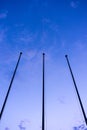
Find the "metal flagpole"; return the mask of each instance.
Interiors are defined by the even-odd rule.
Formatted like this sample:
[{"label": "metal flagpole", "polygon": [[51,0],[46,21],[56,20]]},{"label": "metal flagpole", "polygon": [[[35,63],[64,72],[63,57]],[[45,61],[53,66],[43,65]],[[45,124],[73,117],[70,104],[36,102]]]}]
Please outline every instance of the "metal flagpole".
[{"label": "metal flagpole", "polygon": [[45,103],[44,98],[44,75],[45,63],[45,53],[43,53],[43,69],[42,67],[43,71],[42,69],[43,73],[42,71],[43,75],[42,79],[43,77],[42,81],[43,79],[42,84],[42,130],[45,130],[45,112],[44,101]]},{"label": "metal flagpole", "polygon": [[86,124],[87,126],[87,120],[84,108],[79,94],[76,83],[74,77],[70,64],[68,59],[68,55],[65,55],[69,69],[71,74],[72,78],[75,88],[78,98],[81,108],[84,118]]},{"label": "metal flagpole", "polygon": [[0,115],[0,120],[1,120],[4,109],[9,95],[9,93],[11,89],[12,84],[16,73],[18,66],[22,53],[21,51],[16,65],[11,81],[7,92],[7,93],[2,107]]}]

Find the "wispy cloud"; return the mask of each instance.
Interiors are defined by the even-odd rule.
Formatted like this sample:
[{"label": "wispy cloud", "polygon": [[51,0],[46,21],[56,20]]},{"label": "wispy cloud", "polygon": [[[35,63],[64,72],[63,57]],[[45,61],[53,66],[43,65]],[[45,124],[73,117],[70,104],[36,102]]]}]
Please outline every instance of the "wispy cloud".
[{"label": "wispy cloud", "polygon": [[47,27],[54,32],[58,32],[59,30],[59,25],[53,22],[49,19],[47,18],[43,18],[42,21],[43,26],[46,26]]},{"label": "wispy cloud", "polygon": [[[57,39],[60,34],[58,33],[60,33],[59,29],[60,31],[58,23],[55,22],[48,18],[45,18],[45,16],[42,20],[42,28],[43,26],[42,30],[42,34],[40,40],[40,42],[44,49],[45,47],[48,48],[52,49],[49,47],[55,46],[56,42]],[[50,46],[47,47],[46,43],[47,44]]]},{"label": "wispy cloud", "polygon": [[4,41],[6,37],[7,28],[6,30],[6,28],[4,29],[0,29],[0,43]]},{"label": "wispy cloud", "polygon": [[25,25],[23,23],[19,24],[18,23],[13,26],[18,27],[23,27]]},{"label": "wispy cloud", "polygon": [[31,35],[27,35],[23,37],[21,37],[18,39],[22,42],[28,43],[32,42],[33,39]]},{"label": "wispy cloud", "polygon": [[0,19],[4,19],[7,18],[8,11],[4,11],[6,12],[1,12],[0,15]]},{"label": "wispy cloud", "polygon": [[75,46],[79,51],[83,51],[84,53],[84,51],[87,47],[86,43],[83,42],[78,40],[78,41],[75,42]]},{"label": "wispy cloud", "polygon": [[40,41],[43,46],[47,40],[47,32],[45,31],[43,31],[42,34]]},{"label": "wispy cloud", "polygon": [[23,57],[25,60],[31,60],[38,54],[38,50],[33,49],[35,50],[27,49],[29,50],[25,50]]},{"label": "wispy cloud", "polygon": [[30,32],[25,29],[23,31],[19,32],[18,36],[16,36],[16,42],[20,42],[26,44],[26,45],[29,44],[34,41],[37,35],[36,33]]},{"label": "wispy cloud", "polygon": [[72,8],[77,8],[79,5],[80,4],[79,1],[72,1],[71,0],[70,5]]}]

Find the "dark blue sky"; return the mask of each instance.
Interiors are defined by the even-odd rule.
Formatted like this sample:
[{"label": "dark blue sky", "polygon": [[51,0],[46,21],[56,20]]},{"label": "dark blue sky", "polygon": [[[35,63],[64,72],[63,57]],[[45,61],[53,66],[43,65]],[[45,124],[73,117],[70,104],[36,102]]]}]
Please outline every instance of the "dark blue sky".
[{"label": "dark blue sky", "polygon": [[[42,35],[45,35],[44,32],[46,33],[46,40],[44,44],[49,47],[50,46],[52,45],[55,39],[59,42],[57,44],[61,45],[61,42],[63,38],[67,43],[67,45],[72,44],[77,40],[82,40],[81,38],[82,36],[85,41],[84,35],[86,35],[87,26],[86,25],[86,16],[87,18],[85,2],[80,1],[75,3],[77,5],[71,4],[76,7],[71,7],[70,5],[70,1],[44,1],[27,1],[23,2],[19,1],[19,2],[12,1],[10,2],[4,2],[2,8],[3,6],[2,10],[7,11],[8,17],[7,15],[7,20],[1,20],[1,24],[4,24],[4,27],[10,28],[8,30],[7,38],[8,40],[10,36],[10,40],[20,35],[19,33],[25,30],[26,32],[24,33],[29,33],[27,32],[33,33],[32,35],[37,34],[34,41],[32,42],[36,43],[35,42],[37,43],[35,44],[31,43],[30,46],[38,46],[42,48],[43,48],[43,44],[42,46],[41,43]],[[19,27],[15,27],[16,24],[21,24],[21,26]],[[15,45],[17,44],[15,41]],[[8,41],[9,43],[9,40]],[[57,48],[57,45],[56,46]]]},{"label": "dark blue sky", "polygon": [[[87,25],[86,26],[87,18],[87,13],[86,1],[72,1],[68,0],[64,1],[65,0],[59,1],[60,0],[56,1],[57,0],[51,1],[43,1],[39,0],[29,1],[28,0],[22,1],[18,0],[20,1],[1,1],[0,8],[0,12],[5,14],[6,12],[7,17],[0,20],[0,24],[2,25],[2,28],[8,28],[7,31],[7,37],[8,43],[10,39],[10,42],[11,44],[12,40],[19,36],[24,34],[19,34],[23,31],[27,31],[24,33],[26,33],[30,32],[33,35],[37,33],[37,35],[34,40],[35,41],[32,41],[37,43],[36,45],[32,43],[30,44],[31,48],[33,46],[38,46],[42,48],[41,41],[40,41],[44,32],[46,33],[46,40],[44,44],[49,47],[50,46],[53,44],[55,38],[58,42],[57,44],[61,45],[61,41],[64,39],[67,43],[67,46],[78,40],[80,40],[83,42],[81,38],[82,36],[85,41],[86,41],[86,38],[84,36],[86,35]],[[19,24],[19,27],[15,27],[15,26]],[[17,44],[15,41],[15,45]]]}]

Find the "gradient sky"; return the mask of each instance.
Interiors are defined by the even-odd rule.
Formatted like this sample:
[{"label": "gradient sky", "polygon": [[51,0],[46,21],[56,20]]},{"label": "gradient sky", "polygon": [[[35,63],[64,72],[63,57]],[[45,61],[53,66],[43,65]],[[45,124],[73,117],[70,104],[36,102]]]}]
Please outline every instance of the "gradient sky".
[{"label": "gradient sky", "polygon": [[84,107],[86,113],[87,115],[87,0],[0,0],[0,110],[1,110],[4,99],[9,86],[10,82],[20,51],[23,52],[17,72],[9,96],[2,118],[0,122],[0,130],[20,130],[20,127],[25,127],[25,130],[41,130],[41,117],[42,89],[42,53],[44,52],[46,53],[45,88],[45,110],[46,126],[46,130],[73,130],[73,126],[78,126],[84,124],[84,120],[75,91],[74,87],[64,54],[68,54],[71,65],[76,81],[78,88]]}]

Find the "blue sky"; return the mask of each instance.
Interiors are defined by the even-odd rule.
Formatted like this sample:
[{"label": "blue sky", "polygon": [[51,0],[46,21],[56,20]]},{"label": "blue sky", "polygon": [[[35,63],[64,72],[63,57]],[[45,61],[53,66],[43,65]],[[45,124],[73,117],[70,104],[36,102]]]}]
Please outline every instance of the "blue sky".
[{"label": "blue sky", "polygon": [[7,129],[12,130],[19,130],[19,126],[24,127],[28,130],[41,130],[41,121],[42,83],[42,53],[45,51],[46,55],[45,91],[45,98],[46,130],[72,130],[74,126],[78,126],[84,123],[84,120],[74,88],[70,73],[64,55],[68,54],[78,88],[84,107],[84,108],[87,115],[87,93],[86,95],[87,87],[86,89],[87,83],[87,36],[87,0],[0,0],[0,111],[4,100],[16,63],[21,50],[23,53],[11,91],[4,111],[2,119],[0,123],[0,129],[3,130]]}]

